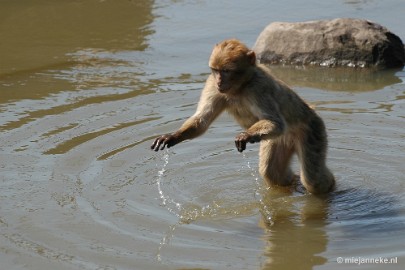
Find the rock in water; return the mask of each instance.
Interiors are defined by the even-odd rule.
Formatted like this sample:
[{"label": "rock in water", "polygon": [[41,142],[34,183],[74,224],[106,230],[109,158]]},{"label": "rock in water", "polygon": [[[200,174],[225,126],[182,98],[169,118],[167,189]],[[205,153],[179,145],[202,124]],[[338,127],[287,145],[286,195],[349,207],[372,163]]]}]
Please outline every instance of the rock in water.
[{"label": "rock in water", "polygon": [[258,37],[253,49],[256,53],[260,62],[270,64],[312,65],[331,66],[370,67],[388,68],[403,67],[405,63],[405,54],[404,45],[400,38],[381,25],[367,20],[343,18],[339,19],[293,23],[281,22],[274,22],[267,26]]}]

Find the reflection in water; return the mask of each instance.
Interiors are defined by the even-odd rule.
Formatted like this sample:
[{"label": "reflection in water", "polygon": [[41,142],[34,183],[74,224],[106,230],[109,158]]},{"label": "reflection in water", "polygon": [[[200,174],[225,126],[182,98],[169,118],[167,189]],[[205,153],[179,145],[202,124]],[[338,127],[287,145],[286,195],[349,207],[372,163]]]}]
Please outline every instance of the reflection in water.
[{"label": "reflection in water", "polygon": [[394,69],[390,70],[359,69],[353,68],[329,68],[305,66],[296,67],[292,66],[276,66],[274,65],[270,67],[274,75],[284,81],[288,84],[294,86],[308,87],[336,91],[350,91],[357,92],[377,90],[401,82],[401,79],[396,74],[399,70]]},{"label": "reflection in water", "polygon": [[[262,269],[313,269],[313,267],[326,264],[330,267],[340,266],[336,263],[337,257],[350,258],[354,256],[359,256],[364,258],[373,257],[378,257],[379,251],[391,240],[396,243],[396,237],[405,230],[405,219],[402,211],[398,211],[397,207],[400,203],[397,197],[374,190],[361,188],[350,188],[343,190],[338,190],[322,198],[309,195],[298,195],[291,192],[281,192],[277,190],[270,189],[265,198],[267,209],[271,212],[272,222],[267,223],[268,217],[264,216],[260,224],[265,230],[264,240],[267,245],[264,253],[268,258]],[[325,252],[331,248],[340,251],[333,257],[324,257]],[[329,243],[329,235],[333,235],[333,242]],[[389,251],[386,256],[395,256]],[[397,269],[400,265],[390,265]]]},{"label": "reflection in water", "polygon": [[[336,257],[350,258],[354,256],[372,257],[380,251],[384,244],[380,243],[378,245],[372,244],[383,240],[386,244],[391,238],[394,243],[397,236],[405,230],[405,220],[402,212],[397,211],[398,200],[395,196],[368,189],[352,188],[335,192],[323,198],[316,197],[311,195],[298,195],[294,192],[280,192],[280,190],[269,189],[264,199],[268,211],[271,215],[271,223],[267,222],[268,217],[264,214],[260,224],[266,232],[264,238],[266,245],[264,255],[268,257],[262,269],[308,269],[325,264],[336,267]],[[335,257],[323,257],[328,248],[333,248],[340,251]],[[333,242],[329,244],[328,235],[333,235]]]},{"label": "reflection in water", "polygon": [[297,269],[310,270],[315,266],[324,265],[328,260],[320,254],[327,250],[328,238],[326,232],[326,228],[328,213],[328,204],[327,200],[310,195],[295,195],[277,190],[269,189],[264,200],[272,216],[272,223],[270,224],[264,221],[266,217],[262,219],[261,225],[266,231],[264,238],[266,245],[264,254],[268,257],[262,269],[284,269],[289,270]]}]

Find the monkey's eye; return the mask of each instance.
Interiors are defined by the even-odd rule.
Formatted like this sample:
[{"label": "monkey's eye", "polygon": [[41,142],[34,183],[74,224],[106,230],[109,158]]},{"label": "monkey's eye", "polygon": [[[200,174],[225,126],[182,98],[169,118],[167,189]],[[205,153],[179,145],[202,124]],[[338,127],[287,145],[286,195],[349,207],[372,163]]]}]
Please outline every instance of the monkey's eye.
[{"label": "monkey's eye", "polygon": [[221,72],[221,74],[226,75],[228,75],[232,73],[234,71],[230,69],[223,69],[219,72]]},{"label": "monkey's eye", "polygon": [[232,73],[234,71],[230,69],[219,69],[211,68],[211,70],[214,75],[218,75],[218,74],[222,76],[226,76]]}]

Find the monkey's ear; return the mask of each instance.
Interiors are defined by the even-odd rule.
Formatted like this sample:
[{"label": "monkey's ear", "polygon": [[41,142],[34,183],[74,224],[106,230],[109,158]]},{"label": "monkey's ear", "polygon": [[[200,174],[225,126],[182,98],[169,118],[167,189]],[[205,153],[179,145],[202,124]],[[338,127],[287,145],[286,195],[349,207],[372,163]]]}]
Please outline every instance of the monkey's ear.
[{"label": "monkey's ear", "polygon": [[255,51],[249,50],[247,53],[247,55],[250,61],[250,64],[254,65],[256,62],[256,56],[254,52]]}]

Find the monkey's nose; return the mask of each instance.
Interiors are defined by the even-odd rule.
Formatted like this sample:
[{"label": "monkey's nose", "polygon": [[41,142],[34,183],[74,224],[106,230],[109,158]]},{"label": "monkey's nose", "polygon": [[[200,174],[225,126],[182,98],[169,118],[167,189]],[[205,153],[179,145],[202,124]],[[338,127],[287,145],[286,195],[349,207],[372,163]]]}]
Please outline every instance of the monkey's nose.
[{"label": "monkey's nose", "polygon": [[217,87],[218,91],[222,93],[227,92],[227,87],[223,84],[218,84]]}]

